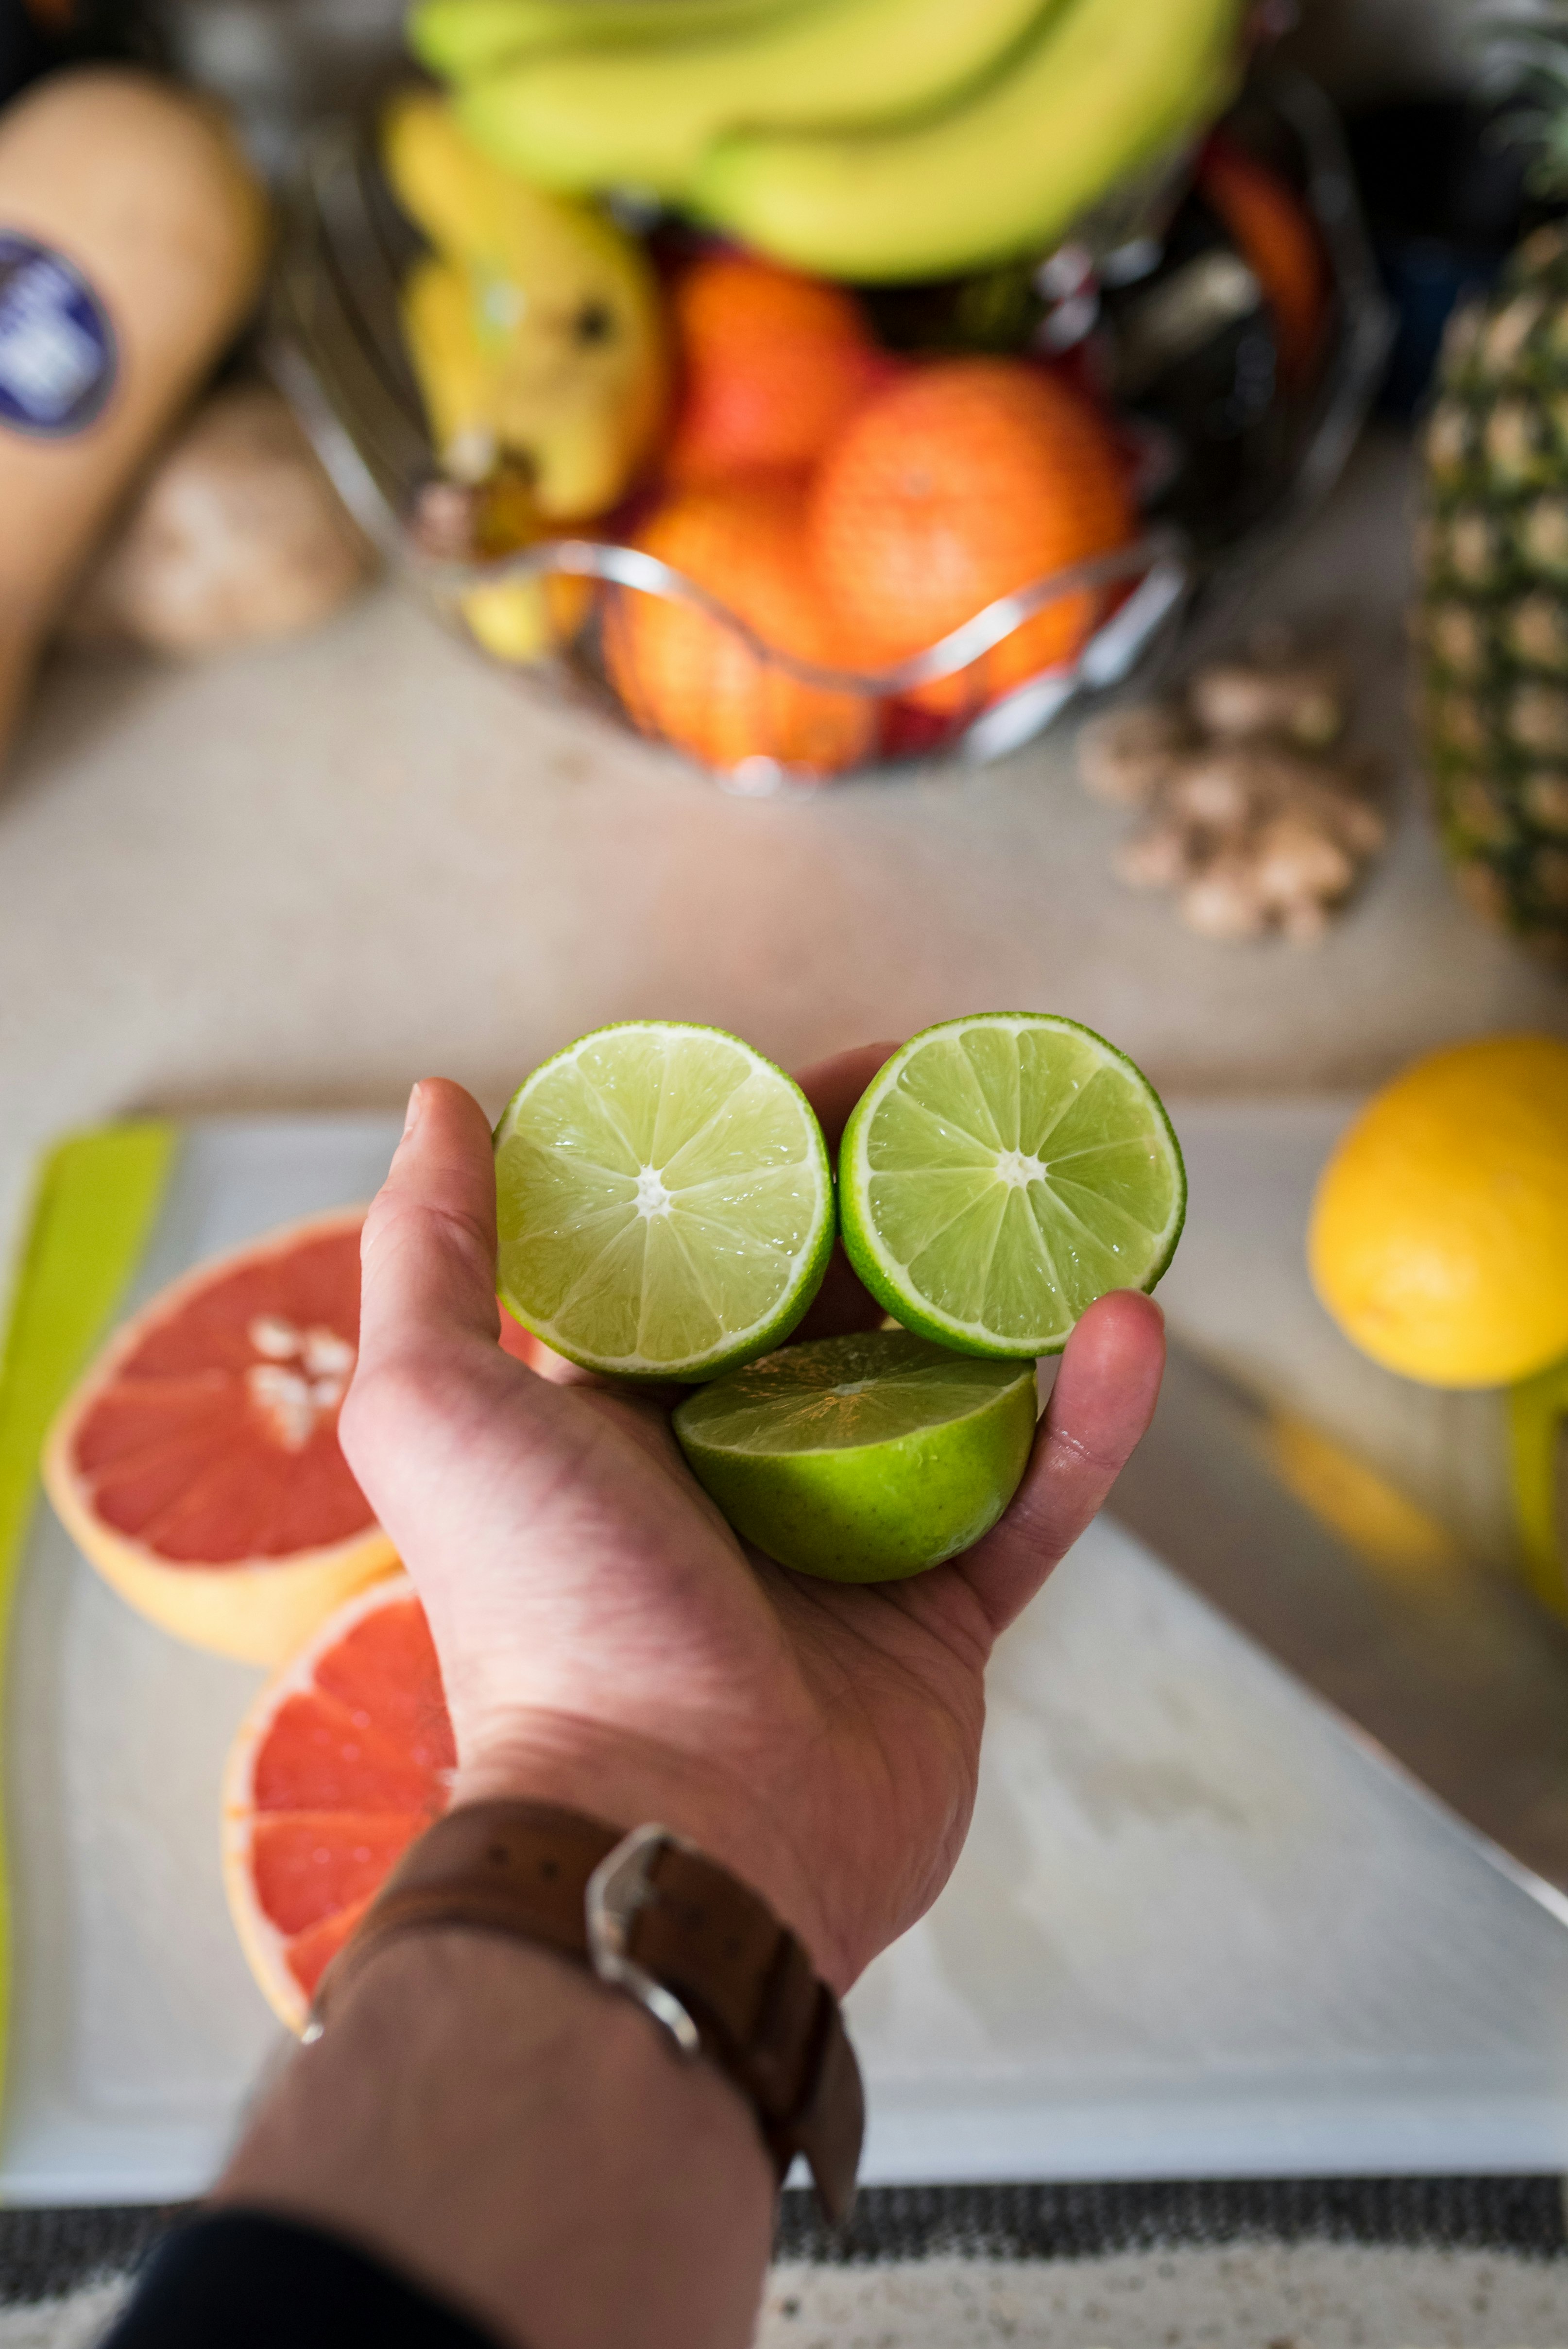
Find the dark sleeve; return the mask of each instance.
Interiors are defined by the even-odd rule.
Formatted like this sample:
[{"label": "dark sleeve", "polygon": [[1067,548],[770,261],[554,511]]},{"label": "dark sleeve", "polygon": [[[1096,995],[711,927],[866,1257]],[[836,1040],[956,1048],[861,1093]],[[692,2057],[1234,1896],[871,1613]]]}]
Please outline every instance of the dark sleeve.
[{"label": "dark sleeve", "polygon": [[226,2209],[197,2218],[165,2238],[142,2271],[132,2298],[99,2349],[499,2349],[494,2338],[367,2253],[305,2225],[265,2215]]}]

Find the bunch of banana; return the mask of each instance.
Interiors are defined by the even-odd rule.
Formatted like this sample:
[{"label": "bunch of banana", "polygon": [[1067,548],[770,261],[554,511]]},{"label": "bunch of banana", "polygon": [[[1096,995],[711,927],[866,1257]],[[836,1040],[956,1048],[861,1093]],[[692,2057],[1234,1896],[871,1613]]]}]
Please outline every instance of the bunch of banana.
[{"label": "bunch of banana", "polygon": [[[457,78],[459,115],[479,146],[536,185],[575,193],[621,188],[649,192],[784,261],[836,277],[888,281],[955,274],[1045,247],[1124,177],[1219,110],[1231,92],[1243,0],[421,0],[413,17],[415,45],[428,62]],[[571,38],[547,36],[544,20],[570,15]]]},{"label": "bunch of banana", "polygon": [[572,519],[600,512],[618,500],[656,438],[664,412],[669,367],[659,293],[641,248],[594,207],[531,188],[475,148],[440,97],[420,92],[396,99],[382,121],[382,156],[392,191],[433,249],[405,280],[404,326],[442,463],[460,477],[479,478],[497,456],[521,460],[530,471],[541,512]]},{"label": "bunch of banana", "polygon": [[[618,502],[653,448],[665,416],[670,368],[659,293],[642,249],[593,206],[533,189],[477,150],[456,124],[448,100],[421,91],[394,100],[382,123],[382,154],[389,185],[432,249],[410,270],[400,295],[404,335],[442,469],[460,481],[482,482],[506,468],[525,480],[538,531],[600,514]],[[545,600],[535,582],[480,590],[468,617],[488,643],[505,636],[516,658],[542,648],[547,635]]]},{"label": "bunch of banana", "polygon": [[593,47],[655,35],[662,39],[730,31],[785,12],[796,0],[416,0],[408,20],[408,41],[416,58],[436,75],[452,81],[472,80],[542,51],[576,46]]}]

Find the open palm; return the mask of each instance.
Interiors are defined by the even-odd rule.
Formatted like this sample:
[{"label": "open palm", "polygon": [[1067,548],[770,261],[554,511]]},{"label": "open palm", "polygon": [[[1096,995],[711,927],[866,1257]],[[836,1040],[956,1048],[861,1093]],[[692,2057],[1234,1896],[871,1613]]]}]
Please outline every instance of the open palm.
[{"label": "open palm", "polygon": [[[404,1139],[366,1224],[359,1366],[340,1423],[349,1462],[420,1588],[440,1658],[459,1752],[458,1800],[507,1795],[562,1802],[626,1827],[656,1817],[750,1880],[809,1944],[819,1969],[840,1991],[935,1899],[960,1850],[972,1806],[983,1712],[983,1669],[992,1643],[1098,1508],[1153,1409],[1162,1362],[1161,1316],[1149,1299],[1122,1291],[1091,1308],[1070,1340],[1023,1485],[997,1527],[960,1560],[904,1583],[838,1587],[786,1572],[742,1545],[688,1472],[671,1433],[665,1402],[566,1374],[547,1377],[501,1350],[494,1290],[494,1185],[489,1132],[480,1107],[458,1086],[437,1079],[417,1087]],[[831,1141],[890,1045],[842,1055],[801,1076]],[[801,1337],[873,1324],[878,1312],[837,1258]]]}]

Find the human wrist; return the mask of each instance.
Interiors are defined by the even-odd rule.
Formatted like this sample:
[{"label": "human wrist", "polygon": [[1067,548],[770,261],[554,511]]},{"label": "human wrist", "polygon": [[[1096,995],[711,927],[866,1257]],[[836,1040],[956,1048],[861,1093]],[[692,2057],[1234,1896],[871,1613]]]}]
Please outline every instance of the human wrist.
[{"label": "human wrist", "polygon": [[452,1786],[451,1806],[499,1800],[542,1803],[584,1813],[625,1830],[654,1821],[696,1847],[757,1892],[805,1945],[816,1969],[838,1992],[848,1986],[846,1970],[816,1887],[768,1806],[722,1764],[631,1733],[574,1718],[519,1710],[459,1734],[460,1764]]},{"label": "human wrist", "polygon": [[[714,2065],[684,2063],[649,2016],[580,1967],[545,1950],[468,1928],[438,1928],[388,1941],[347,1987],[320,2038],[292,2061],[254,2118],[213,2199],[296,2216],[368,2246],[528,2349],[610,2349],[634,2336],[659,2349],[742,2349],[766,2254],[776,2185],[753,2114]],[[605,2211],[618,2213],[613,2250],[606,2248]]]}]

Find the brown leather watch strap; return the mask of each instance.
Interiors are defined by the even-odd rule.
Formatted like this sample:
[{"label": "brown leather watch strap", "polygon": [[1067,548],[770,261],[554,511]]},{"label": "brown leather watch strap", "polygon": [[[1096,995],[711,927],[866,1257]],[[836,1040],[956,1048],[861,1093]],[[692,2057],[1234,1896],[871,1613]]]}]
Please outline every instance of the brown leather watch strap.
[{"label": "brown leather watch strap", "polygon": [[324,1975],[313,2011],[311,2036],[371,1956],[392,1936],[444,1926],[489,1930],[543,1945],[584,1963],[643,2002],[689,2053],[705,2052],[751,2101],[782,2181],[796,2152],[806,2158],[825,2215],[841,2224],[852,2208],[865,2109],[858,2069],[834,1993],[815,1975],[804,1946],[750,1888],[701,1852],[656,1826],[623,1832],[581,1813],[519,1801],[465,1805],[435,1823],[401,1858],[351,1940]]}]

